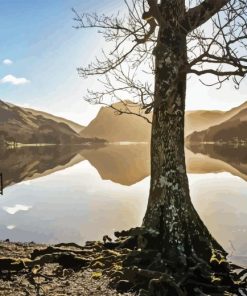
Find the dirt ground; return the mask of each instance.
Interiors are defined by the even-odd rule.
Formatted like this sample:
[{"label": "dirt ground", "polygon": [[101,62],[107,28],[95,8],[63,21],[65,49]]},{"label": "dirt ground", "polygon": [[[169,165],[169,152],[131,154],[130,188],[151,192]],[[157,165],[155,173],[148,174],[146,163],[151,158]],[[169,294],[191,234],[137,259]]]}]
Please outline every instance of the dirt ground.
[{"label": "dirt ground", "polygon": [[[41,266],[39,265],[32,267],[32,269],[16,271],[5,270],[1,260],[11,258],[11,259],[31,258],[31,253],[35,250],[43,250],[47,249],[47,245],[40,245],[32,243],[14,243],[6,241],[0,241],[0,295],[7,296],[15,296],[42,295],[63,296],[67,295],[80,296],[85,296],[89,295],[98,296],[111,296],[122,295],[129,296],[134,295],[129,293],[121,294],[108,287],[109,281],[109,277],[102,273],[102,269],[97,267],[95,263],[93,270],[89,267],[76,271],[71,268],[64,268],[60,265],[56,263],[48,263]],[[76,247],[70,247],[70,251],[72,249],[78,251]]]}]

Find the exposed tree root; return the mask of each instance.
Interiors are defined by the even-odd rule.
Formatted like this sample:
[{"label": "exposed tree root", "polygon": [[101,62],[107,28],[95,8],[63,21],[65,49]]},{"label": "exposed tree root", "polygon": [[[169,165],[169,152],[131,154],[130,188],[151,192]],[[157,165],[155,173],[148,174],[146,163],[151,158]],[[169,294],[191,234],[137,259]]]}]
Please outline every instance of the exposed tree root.
[{"label": "exposed tree root", "polygon": [[[211,259],[207,262],[200,258],[194,253],[187,255],[182,265],[180,260],[166,260],[160,252],[159,248],[155,249],[156,235],[154,232],[149,233],[148,230],[138,228],[125,232],[115,234],[120,239],[122,234],[126,238],[128,235],[135,236],[140,247],[140,240],[144,240],[146,245],[152,248],[136,249],[134,248],[127,256],[123,263],[123,272],[126,280],[133,283],[132,289],[139,292],[142,296],[164,296],[162,295],[173,296],[210,295],[247,295],[247,270],[229,263],[225,258],[223,253],[212,250]],[[236,271],[242,269],[239,273]],[[118,283],[116,287],[118,290]]]},{"label": "exposed tree root", "polygon": [[147,243],[152,247],[145,249],[138,249],[137,244],[140,240],[140,232],[147,241],[148,239],[147,231],[138,228],[116,233],[117,241],[104,240],[106,243],[98,242],[87,242],[85,246],[80,246],[74,243],[64,244],[60,244],[40,249],[36,249],[31,253],[30,258],[24,258],[20,259],[12,258],[0,258],[0,277],[6,277],[6,273],[10,274],[27,273],[29,280],[36,288],[37,292],[43,287],[34,280],[38,277],[48,282],[52,278],[42,274],[42,268],[47,264],[59,264],[63,270],[73,269],[75,271],[89,268],[98,272],[99,276],[104,273],[112,279],[110,285],[120,292],[132,291],[141,296],[201,296],[210,295],[214,296],[227,295],[247,295],[247,269],[229,263],[219,254],[214,252],[209,263],[192,254],[186,258],[186,265],[180,265],[176,262],[163,258],[161,253],[154,246],[155,237],[155,233],[149,234],[154,240]]}]

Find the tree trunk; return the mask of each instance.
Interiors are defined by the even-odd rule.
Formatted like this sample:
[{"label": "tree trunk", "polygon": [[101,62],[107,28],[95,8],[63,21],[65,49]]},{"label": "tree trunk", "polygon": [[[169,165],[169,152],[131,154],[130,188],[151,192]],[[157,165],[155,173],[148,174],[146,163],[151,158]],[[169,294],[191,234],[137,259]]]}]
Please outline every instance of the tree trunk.
[{"label": "tree trunk", "polygon": [[207,261],[212,254],[212,249],[216,248],[223,251],[216,241],[213,239],[192,205],[190,197],[188,181],[186,171],[184,147],[184,121],[186,89],[186,73],[187,59],[186,34],[179,25],[179,18],[185,11],[184,0],[171,1],[167,0],[161,2],[161,11],[168,24],[161,24],[156,48],[154,52],[156,63],[155,100],[154,104],[151,145],[151,181],[149,201],[143,224],[145,228],[157,231],[159,235],[160,247],[165,258],[176,259],[183,262],[186,257],[194,253]]}]

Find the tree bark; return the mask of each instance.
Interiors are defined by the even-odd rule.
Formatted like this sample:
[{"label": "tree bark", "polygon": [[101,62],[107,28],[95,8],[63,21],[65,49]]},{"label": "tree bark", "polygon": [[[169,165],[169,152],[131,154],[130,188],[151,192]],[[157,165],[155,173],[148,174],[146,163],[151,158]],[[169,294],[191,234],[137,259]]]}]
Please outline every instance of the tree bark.
[{"label": "tree bark", "polygon": [[184,147],[184,123],[186,88],[186,73],[187,59],[186,34],[184,30],[180,27],[179,23],[185,12],[184,0],[171,1],[167,0],[162,2],[160,7],[162,15],[167,21],[166,25],[161,25],[158,38],[157,46],[154,52],[156,63],[155,100],[154,105],[152,129],[151,150],[151,178],[150,193],[147,210],[143,222],[143,226],[148,229],[158,232],[161,251],[164,256],[173,260],[178,260],[185,263],[186,257],[194,253],[207,261],[212,256],[212,249],[215,248],[224,251],[212,237],[195,210],[191,202],[187,175],[186,171]]}]

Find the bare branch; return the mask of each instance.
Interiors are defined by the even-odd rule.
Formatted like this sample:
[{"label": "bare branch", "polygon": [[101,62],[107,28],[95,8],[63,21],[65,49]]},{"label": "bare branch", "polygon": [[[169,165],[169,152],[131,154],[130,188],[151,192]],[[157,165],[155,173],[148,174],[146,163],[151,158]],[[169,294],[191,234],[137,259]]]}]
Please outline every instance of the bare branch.
[{"label": "bare branch", "polygon": [[247,65],[247,5],[246,1],[236,0],[232,0],[218,13],[211,19],[211,30],[199,29],[199,28],[195,30],[188,35],[188,73],[192,73],[200,76],[208,74],[215,76],[217,82],[210,84],[221,86],[223,82],[232,79],[237,88],[245,75],[246,75]]},{"label": "bare branch", "polygon": [[[140,104],[140,112],[135,112],[139,117],[151,112],[154,105],[154,86],[155,68],[154,64],[155,58],[153,54],[157,48],[158,35],[162,26],[169,31],[169,27],[176,26],[181,33],[187,35],[187,51],[188,59],[184,71],[189,74],[196,75],[207,79],[210,74],[216,80],[207,84],[204,80],[199,80],[204,84],[220,87],[226,81],[231,79],[237,88],[247,73],[247,3],[243,0],[187,0],[190,6],[185,9],[183,0],[179,0],[183,8],[175,10],[172,0],[123,0],[126,5],[126,9],[115,15],[80,14],[74,11],[77,24],[76,28],[93,29],[97,30],[109,45],[108,50],[102,51],[95,61],[87,66],[80,67],[78,71],[81,76],[86,77],[98,74],[101,89],[89,90],[86,100],[92,103],[112,105],[115,101],[121,102],[124,98]],[[161,7],[166,6],[171,8],[171,12],[163,9],[161,15]],[[133,113],[132,107],[124,113]],[[173,14],[177,16],[174,24]],[[203,25],[207,21],[207,26]]]},{"label": "bare branch", "polygon": [[199,5],[195,7],[190,9],[185,16],[185,18],[183,22],[183,26],[186,30],[188,32],[192,31],[206,22],[213,16],[221,10],[226,4],[230,2],[230,0],[205,0]]}]

